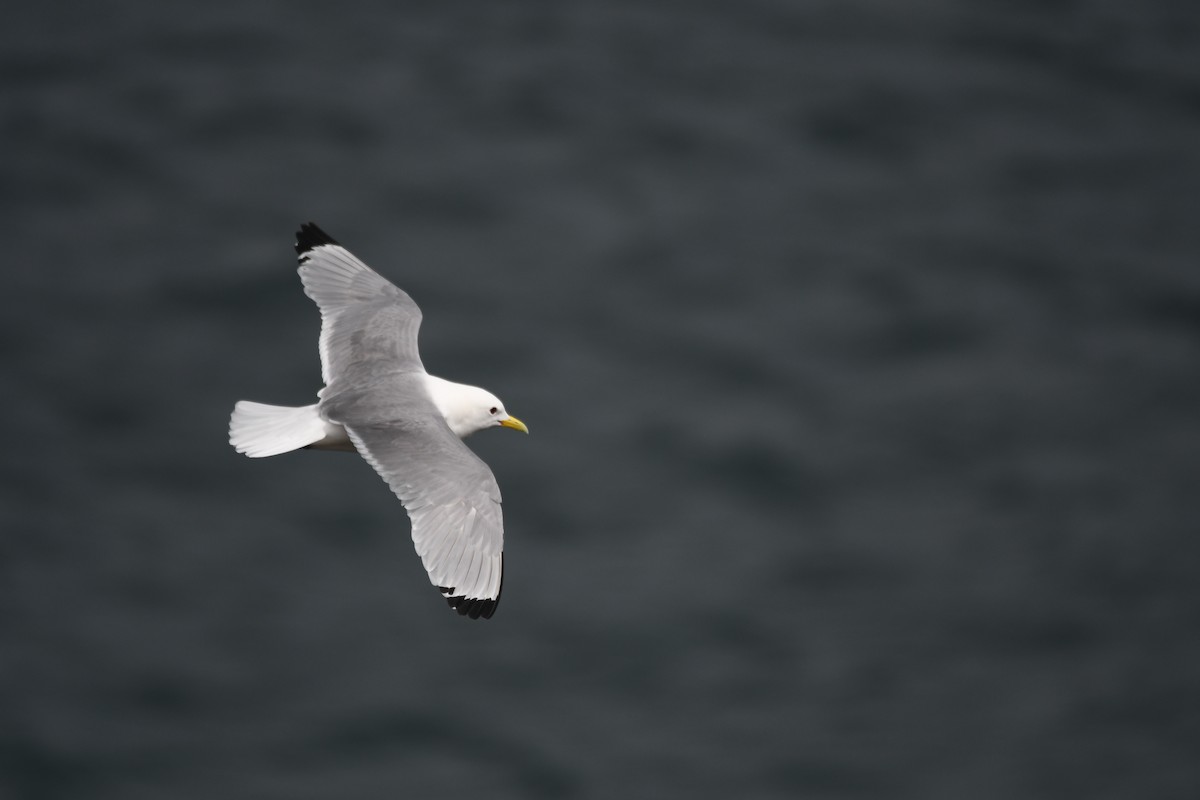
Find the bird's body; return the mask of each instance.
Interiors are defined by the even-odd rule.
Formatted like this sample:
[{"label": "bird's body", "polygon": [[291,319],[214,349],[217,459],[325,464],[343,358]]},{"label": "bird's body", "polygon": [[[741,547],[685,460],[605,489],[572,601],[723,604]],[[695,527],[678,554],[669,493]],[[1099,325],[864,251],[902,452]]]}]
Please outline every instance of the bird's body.
[{"label": "bird's body", "polygon": [[486,390],[428,375],[416,350],[421,311],[408,295],[381,277],[312,223],[302,226],[296,244],[304,290],[321,310],[320,352],[325,383],[316,405],[288,408],[239,400],[230,420],[230,442],[239,452],[258,458],[300,449],[357,450],[393,489],[410,515],[414,544],[434,584],[459,613],[474,618],[491,616],[498,602],[502,580],[503,536],[499,489],[489,469],[460,439],[486,427],[508,427],[527,432],[525,425],[507,414],[501,402]]}]

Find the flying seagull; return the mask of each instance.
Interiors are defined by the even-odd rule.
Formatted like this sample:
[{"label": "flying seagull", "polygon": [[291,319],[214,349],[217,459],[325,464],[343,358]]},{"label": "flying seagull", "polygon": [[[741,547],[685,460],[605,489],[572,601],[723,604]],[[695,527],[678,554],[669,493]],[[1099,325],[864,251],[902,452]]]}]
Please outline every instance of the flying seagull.
[{"label": "flying seagull", "polygon": [[281,407],[242,400],[236,403],[230,421],[230,443],[239,452],[255,459],[301,449],[357,451],[381,476],[406,508],[416,549],[431,580],[456,612],[474,619],[491,617],[498,604],[502,586],[503,532],[500,491],[490,468],[461,441],[471,433],[497,425],[528,433],[527,425],[507,413],[501,401],[487,390],[428,375],[419,356],[417,340],[422,313],[410,296],[372,270],[312,222],[300,226],[295,247],[304,291],[318,306],[322,320],[319,347],[324,385],[316,404],[302,407]]}]

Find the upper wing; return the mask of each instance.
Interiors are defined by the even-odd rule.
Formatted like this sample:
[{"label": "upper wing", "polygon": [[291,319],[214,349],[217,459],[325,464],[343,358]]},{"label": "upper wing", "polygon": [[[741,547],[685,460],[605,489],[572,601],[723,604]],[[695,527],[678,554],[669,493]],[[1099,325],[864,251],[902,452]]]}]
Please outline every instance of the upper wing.
[{"label": "upper wing", "polygon": [[306,293],[317,305],[321,313],[322,327],[319,346],[324,384],[329,386],[339,379],[355,380],[357,370],[366,367],[373,373],[384,370],[424,372],[416,344],[422,313],[409,295],[376,273],[310,221],[297,232],[296,250],[299,257],[299,273]]},{"label": "upper wing", "polygon": [[452,608],[472,618],[491,617],[499,601],[502,581],[503,524],[500,492],[491,470],[451,431],[419,385],[422,375],[395,374],[383,377],[368,389],[328,393],[320,402],[325,417],[343,425],[360,453],[391,487],[410,515],[413,542],[433,584],[442,591]]}]

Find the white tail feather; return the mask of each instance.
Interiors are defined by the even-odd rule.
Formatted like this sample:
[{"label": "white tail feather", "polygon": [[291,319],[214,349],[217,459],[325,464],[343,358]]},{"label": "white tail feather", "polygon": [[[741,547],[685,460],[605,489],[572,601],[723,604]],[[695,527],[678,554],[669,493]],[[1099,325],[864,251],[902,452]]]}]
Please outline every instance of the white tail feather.
[{"label": "white tail feather", "polygon": [[232,446],[239,452],[253,458],[266,457],[296,450],[324,441],[332,432],[328,423],[319,416],[316,405],[301,407],[286,407],[263,404],[244,400],[236,403],[230,420],[229,439]]}]

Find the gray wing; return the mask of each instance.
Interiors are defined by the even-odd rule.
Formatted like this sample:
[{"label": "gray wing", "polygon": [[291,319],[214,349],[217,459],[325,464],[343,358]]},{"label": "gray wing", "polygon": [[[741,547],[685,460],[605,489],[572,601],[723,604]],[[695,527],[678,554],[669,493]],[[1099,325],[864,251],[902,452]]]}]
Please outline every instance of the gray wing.
[{"label": "gray wing", "polygon": [[424,372],[416,344],[422,313],[410,296],[372,270],[313,223],[307,223],[297,233],[296,249],[300,262],[299,273],[306,293],[318,306],[323,320],[319,346],[324,384],[329,386],[340,380],[354,382],[364,368],[373,374],[380,370]]},{"label": "gray wing", "polygon": [[490,469],[449,429],[420,384],[424,376],[409,373],[384,376],[368,389],[327,392],[320,404],[324,416],[343,425],[361,455],[381,475],[404,505],[410,517],[413,542],[432,582],[462,616],[491,618],[498,603],[502,585],[503,525],[500,490]]}]

